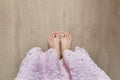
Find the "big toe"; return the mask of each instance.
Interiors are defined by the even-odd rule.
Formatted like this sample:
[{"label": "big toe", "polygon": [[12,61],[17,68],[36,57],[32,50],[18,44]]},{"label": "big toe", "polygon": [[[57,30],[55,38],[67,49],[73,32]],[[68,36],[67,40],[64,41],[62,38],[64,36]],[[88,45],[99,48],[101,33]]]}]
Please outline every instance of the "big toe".
[{"label": "big toe", "polygon": [[54,34],[55,38],[58,38],[59,36],[58,32],[55,32]]},{"label": "big toe", "polygon": [[65,38],[65,32],[62,32],[61,35],[62,38]]}]

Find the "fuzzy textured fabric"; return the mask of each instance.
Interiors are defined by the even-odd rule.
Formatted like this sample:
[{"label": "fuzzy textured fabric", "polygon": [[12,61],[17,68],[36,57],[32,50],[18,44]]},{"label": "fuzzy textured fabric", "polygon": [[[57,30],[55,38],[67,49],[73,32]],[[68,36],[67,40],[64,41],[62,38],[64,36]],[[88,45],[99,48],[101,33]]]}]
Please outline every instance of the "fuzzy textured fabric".
[{"label": "fuzzy textured fabric", "polygon": [[64,52],[63,59],[59,60],[57,57],[57,55],[56,50],[52,49],[49,49],[45,52],[42,51],[41,48],[37,47],[33,48],[32,48],[27,54],[25,58],[22,62],[20,66],[20,68],[16,78],[14,79],[17,80],[111,80],[104,71],[99,68],[90,57],[86,50],[83,48],[76,47],[75,50],[76,51],[66,50]]}]

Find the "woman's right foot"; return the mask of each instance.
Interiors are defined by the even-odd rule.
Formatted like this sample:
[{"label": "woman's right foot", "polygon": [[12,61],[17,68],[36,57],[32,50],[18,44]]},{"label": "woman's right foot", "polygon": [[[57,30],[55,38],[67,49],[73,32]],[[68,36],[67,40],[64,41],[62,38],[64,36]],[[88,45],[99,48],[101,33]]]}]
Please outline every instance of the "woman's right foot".
[{"label": "woman's right foot", "polygon": [[71,34],[67,32],[62,32],[61,35],[61,50],[63,55],[64,50],[69,49],[71,48],[71,44],[72,40]]}]

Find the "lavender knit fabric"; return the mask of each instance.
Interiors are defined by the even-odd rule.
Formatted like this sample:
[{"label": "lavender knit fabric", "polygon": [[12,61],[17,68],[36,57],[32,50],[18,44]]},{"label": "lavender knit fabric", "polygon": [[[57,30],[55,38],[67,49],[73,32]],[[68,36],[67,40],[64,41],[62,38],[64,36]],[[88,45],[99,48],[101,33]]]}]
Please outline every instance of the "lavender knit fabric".
[{"label": "lavender knit fabric", "polygon": [[64,52],[63,59],[59,60],[57,57],[57,55],[56,50],[52,49],[49,49],[45,52],[42,51],[41,48],[37,47],[33,48],[32,48],[27,54],[25,58],[22,62],[20,66],[19,72],[18,73],[15,79],[16,80],[111,80],[103,70],[98,67],[90,57],[86,50],[83,48],[76,47],[74,51],[69,50],[65,50]]}]

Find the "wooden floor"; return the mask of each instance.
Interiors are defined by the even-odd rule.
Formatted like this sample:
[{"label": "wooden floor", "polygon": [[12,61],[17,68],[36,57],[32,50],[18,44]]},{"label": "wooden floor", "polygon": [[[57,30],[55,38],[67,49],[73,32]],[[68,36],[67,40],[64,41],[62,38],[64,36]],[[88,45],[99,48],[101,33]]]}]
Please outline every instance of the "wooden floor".
[{"label": "wooden floor", "polygon": [[120,0],[0,0],[0,80],[13,80],[17,74],[17,72],[19,68],[19,66],[27,51],[33,47],[38,46],[42,48],[43,51],[47,50],[47,40],[48,36],[51,32],[56,30],[59,31],[67,31],[71,33],[73,37],[73,41],[72,50],[76,46],[84,47],[89,53],[92,58],[98,65],[100,67],[113,79],[111,80],[120,80],[120,26]]}]

